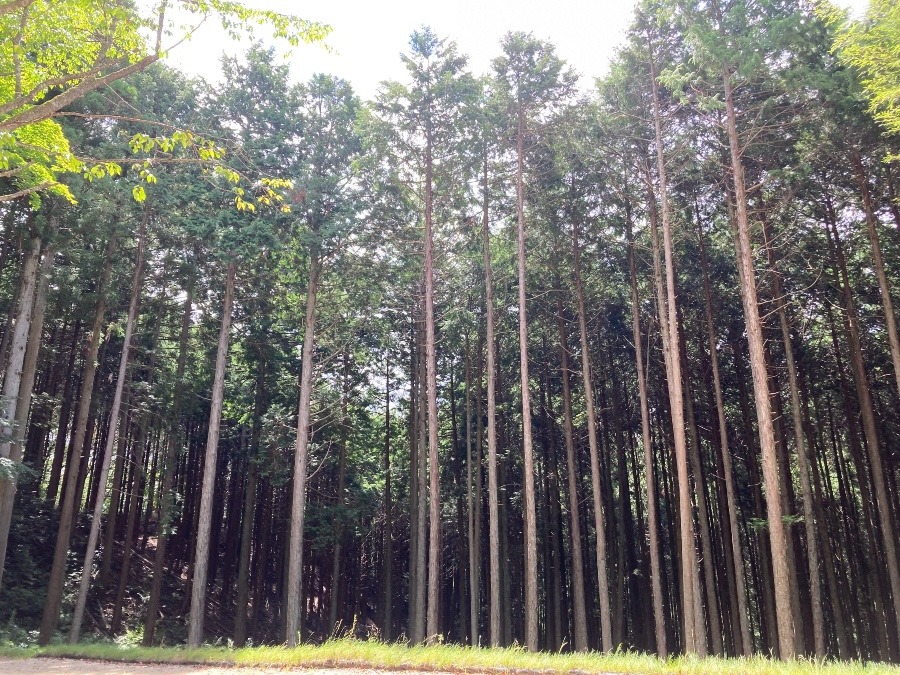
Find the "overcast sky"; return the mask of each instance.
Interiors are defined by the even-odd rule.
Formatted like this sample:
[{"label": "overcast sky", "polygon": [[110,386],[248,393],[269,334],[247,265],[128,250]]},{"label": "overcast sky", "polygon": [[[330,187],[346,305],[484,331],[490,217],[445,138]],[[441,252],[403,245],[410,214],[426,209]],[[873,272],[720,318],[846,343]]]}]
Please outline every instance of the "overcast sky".
[{"label": "overcast sky", "polygon": [[[327,23],[334,28],[327,42],[333,49],[332,54],[315,45],[296,48],[290,58],[292,76],[296,80],[307,80],[313,73],[324,72],[348,79],[362,98],[372,98],[382,80],[405,78],[405,70],[398,56],[407,49],[410,32],[424,25],[431,26],[439,36],[455,40],[461,53],[468,55],[473,73],[489,72],[491,60],[499,54],[499,40],[509,30],[523,30],[555,44],[559,55],[580,73],[584,87],[605,73],[632,17],[635,0],[521,0],[333,0],[308,4],[287,0],[250,0],[247,4]],[[231,41],[218,26],[211,23],[201,27],[192,40],[172,50],[167,63],[189,74],[200,75],[212,82],[219,80],[219,60],[223,54],[240,55],[249,43]],[[837,0],[858,13],[867,0]]]}]

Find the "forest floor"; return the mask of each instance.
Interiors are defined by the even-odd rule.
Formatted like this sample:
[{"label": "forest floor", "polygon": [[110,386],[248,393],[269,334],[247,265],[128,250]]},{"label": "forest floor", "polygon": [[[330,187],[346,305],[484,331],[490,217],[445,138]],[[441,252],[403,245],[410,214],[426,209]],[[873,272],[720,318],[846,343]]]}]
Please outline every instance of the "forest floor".
[{"label": "forest floor", "polygon": [[846,663],[799,660],[786,663],[762,657],[746,659],[694,658],[678,657],[666,660],[643,654],[620,652],[610,654],[530,653],[518,648],[494,649],[476,649],[449,645],[418,647],[341,638],[318,645],[303,645],[297,648],[265,647],[234,649],[224,647],[180,648],[144,648],[107,643],[16,648],[0,648],[0,675],[24,673],[31,675],[97,674],[102,675],[267,675],[293,670],[303,671],[304,675],[372,675],[399,671],[404,675],[446,675],[467,673],[538,675],[900,675],[900,666],[856,662]]}]

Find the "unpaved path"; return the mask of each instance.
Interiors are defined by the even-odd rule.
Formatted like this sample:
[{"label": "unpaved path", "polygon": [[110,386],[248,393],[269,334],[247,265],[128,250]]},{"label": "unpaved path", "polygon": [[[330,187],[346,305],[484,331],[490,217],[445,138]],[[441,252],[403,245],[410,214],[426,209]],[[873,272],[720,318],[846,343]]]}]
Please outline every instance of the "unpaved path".
[{"label": "unpaved path", "polygon": [[[106,662],[72,659],[38,658],[7,660],[0,658],[0,675],[283,675],[288,672],[301,672],[305,675],[383,675],[386,671],[370,669],[276,668],[246,668],[211,666],[144,664]],[[447,673],[417,673],[413,671],[404,671],[403,675],[451,675]]]}]

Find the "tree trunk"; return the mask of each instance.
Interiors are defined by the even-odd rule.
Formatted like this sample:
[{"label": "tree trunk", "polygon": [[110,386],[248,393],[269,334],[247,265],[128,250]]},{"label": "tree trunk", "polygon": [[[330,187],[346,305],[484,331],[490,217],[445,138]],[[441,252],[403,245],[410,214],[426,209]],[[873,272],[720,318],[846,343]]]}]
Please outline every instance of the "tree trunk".
[{"label": "tree trunk", "polygon": [[[145,476],[144,459],[146,449],[150,412],[145,412],[140,420],[136,443],[132,472],[134,476],[132,487],[128,500],[126,530],[119,581],[110,627],[112,633],[118,633],[120,629],[124,600],[130,569],[135,537],[135,531],[140,504],[141,484]],[[154,380],[163,310],[159,310],[152,340],[150,360],[147,369],[146,386],[151,392]],[[165,306],[165,294],[160,299],[160,307]]]},{"label": "tree trunk", "polygon": [[421,414],[420,398],[419,357],[418,322],[413,315],[410,330],[410,393],[408,426],[409,426],[409,546],[407,613],[407,633],[411,643],[417,643],[414,639],[417,629],[416,604],[418,580],[417,564],[418,556],[418,523],[420,518],[418,488],[419,446],[419,418]]},{"label": "tree trunk", "polygon": [[[349,353],[345,347],[343,354],[343,373],[341,413],[342,438],[341,436],[338,463],[338,478],[336,500],[336,506],[339,510],[343,508],[345,485],[347,442],[346,437],[350,427],[350,421],[348,413],[349,393]],[[340,584],[340,563],[343,531],[342,522],[343,515],[339,513],[336,520],[335,533],[335,543],[333,548],[332,563],[331,585],[329,603],[328,629],[332,635],[336,635],[338,620],[338,599]]]},{"label": "tree trunk", "polygon": [[227,268],[221,324],[218,342],[204,461],[194,557],[194,567],[191,579],[191,598],[188,625],[188,647],[197,648],[202,642],[206,603],[207,575],[210,552],[210,537],[216,474],[217,454],[224,394],[225,374],[227,363],[235,281],[237,264],[232,260]]},{"label": "tree trunk", "polygon": [[192,318],[194,284],[189,282],[186,291],[176,367],[172,404],[169,420],[169,434],[161,462],[163,473],[157,532],[157,544],[154,559],[150,593],[142,643],[145,646],[152,646],[155,635],[155,626],[159,613],[161,589],[173,502],[172,495],[177,459],[176,451],[179,447],[181,438],[180,423],[184,374],[186,365],[188,342]]},{"label": "tree trunk", "polygon": [[318,252],[313,252],[310,263],[301,363],[301,375],[292,492],[286,593],[287,593],[285,616],[286,643],[290,648],[298,645],[300,626],[300,600],[303,544],[303,528],[305,509],[308,457],[308,446],[310,437],[311,397],[313,382],[313,356],[315,337],[316,305],[320,271],[320,263]]},{"label": "tree trunk", "polygon": [[872,258],[879,287],[884,312],[890,350],[898,392],[900,392],[900,338],[898,338],[897,324],[892,301],[889,282],[886,274],[877,227],[877,219],[875,215],[867,174],[858,150],[852,150],[851,159],[859,186],[866,218],[867,229],[872,251]]},{"label": "tree trunk", "polygon": [[429,540],[428,563],[428,589],[426,639],[427,645],[435,644],[439,637],[439,590],[440,574],[439,565],[440,543],[440,498],[438,444],[437,390],[434,303],[434,274],[433,269],[434,249],[433,222],[433,176],[432,139],[429,119],[426,125],[425,189],[425,256],[424,269],[425,291],[425,343],[428,438],[429,485]]},{"label": "tree trunk", "polygon": [[489,623],[490,645],[497,648],[501,643],[501,626],[500,599],[501,595],[499,509],[499,493],[497,455],[495,355],[494,315],[489,222],[488,165],[486,149],[484,156],[482,232],[483,262],[485,280],[486,346],[487,418],[488,465],[489,573],[490,600],[489,607]]},{"label": "tree trunk", "polygon": [[[471,351],[467,332],[465,348],[465,408],[466,430],[466,454],[467,476],[466,488],[467,508],[468,570],[470,617],[470,644],[477,647],[480,643],[479,634],[479,615],[480,603],[479,580],[479,561],[477,557],[476,536],[476,505],[473,482],[472,429],[472,404],[471,395],[472,382]],[[474,472],[480,471],[480,466],[475,465]]]},{"label": "tree trunk", "polygon": [[265,355],[260,355],[256,364],[257,371],[256,376],[250,451],[248,455],[249,470],[244,498],[241,527],[236,598],[234,633],[234,642],[237,647],[242,647],[246,644],[247,632],[247,612],[249,597],[251,552],[253,547],[253,536],[259,478],[259,454],[265,391],[265,381],[267,362]]},{"label": "tree trunk", "polygon": [[412,643],[419,646],[426,638],[426,625],[427,571],[426,560],[428,490],[427,469],[428,459],[426,451],[427,441],[427,395],[425,354],[420,340],[417,355],[418,380],[417,453],[417,485],[416,489],[418,518],[416,522],[416,549],[415,572],[417,581],[414,602],[414,630],[411,634]]},{"label": "tree trunk", "polygon": [[824,659],[827,655],[823,612],[822,608],[817,527],[809,465],[810,449],[804,432],[796,366],[785,297],[775,257],[775,253],[769,226],[764,216],[762,223],[769,266],[773,281],[773,288],[787,367],[793,429],[799,469],[804,520],[804,528],[807,546],[807,558],[815,653],[817,659]]},{"label": "tree trunk", "polygon": [[[694,411],[692,387],[687,356],[687,346],[684,336],[683,315],[680,304],[676,309],[679,326],[679,338],[681,342],[679,352],[685,377],[683,388],[686,393],[685,400],[685,414],[688,432],[688,454],[692,474],[699,528],[701,551],[701,563],[706,583],[704,583],[709,621],[710,642],[715,656],[724,656],[721,627],[721,618],[716,590],[715,565],[710,524],[710,501],[707,495],[701,455],[701,445]],[[702,598],[703,594],[698,567],[694,582],[697,595],[695,597],[697,641],[705,644],[707,639],[706,623],[702,620],[703,614]]]},{"label": "tree trunk", "polygon": [[641,414],[645,480],[647,493],[649,538],[651,573],[651,588],[656,646],[658,657],[665,659],[668,654],[666,638],[662,589],[662,569],[659,538],[659,517],[653,466],[653,450],[651,434],[649,406],[643,352],[640,322],[640,309],[634,251],[634,240],[630,206],[626,214],[627,242],[627,252],[631,293],[633,340],[635,347],[635,356]]},{"label": "tree trunk", "polygon": [[[22,444],[34,377],[34,371],[40,338],[40,325],[35,336],[31,328],[35,305],[46,304],[46,283],[43,278],[39,279],[39,271],[46,274],[45,265],[39,265],[41,241],[36,237],[31,242],[23,264],[22,282],[19,293],[15,325],[7,330],[13,332],[11,353],[3,383],[2,404],[3,408],[0,423],[0,459],[10,460],[12,468],[11,475],[7,477],[0,475],[0,588],[2,588],[3,575],[13,503],[17,480],[15,472],[22,459],[23,449]],[[36,301],[36,295],[40,294],[42,288],[44,299]],[[31,363],[27,364],[29,351],[33,352]],[[43,320],[43,308],[40,308],[40,324]]]},{"label": "tree trunk", "polygon": [[601,648],[604,652],[614,649],[612,638],[612,621],[607,564],[607,548],[600,469],[596,414],[591,373],[585,301],[581,273],[579,230],[577,223],[573,227],[573,262],[576,304],[579,326],[582,380],[584,388],[591,470],[592,495],[594,511],[598,587],[600,606]]},{"label": "tree trunk", "polygon": [[[679,502],[682,608],[684,616],[684,648],[686,653],[703,654],[706,646],[696,638],[696,622],[703,618],[695,616],[694,578],[697,568],[697,559],[694,541],[694,529],[690,496],[690,480],[687,457],[681,365],[676,306],[674,260],[671,226],[671,215],[668,200],[668,185],[663,146],[662,124],[655,62],[651,47],[650,62],[658,177],[660,184],[660,196],[665,262],[665,295],[662,290],[658,237],[653,233],[654,265],[657,269],[657,299],[666,369],[675,452]],[[651,210],[655,212],[655,197],[651,202]],[[655,219],[651,216],[652,228]]]},{"label": "tree trunk", "polygon": [[391,484],[391,467],[390,462],[391,440],[391,417],[390,406],[391,382],[390,377],[391,373],[389,355],[388,353],[385,364],[385,439],[383,471],[385,479],[384,498],[385,519],[383,551],[384,617],[384,623],[382,631],[383,640],[388,643],[392,640],[393,568],[393,531],[392,522],[393,510]]},{"label": "tree trunk", "polygon": [[732,459],[728,439],[728,430],[719,367],[716,336],[714,327],[708,263],[701,224],[698,217],[698,236],[702,266],[706,325],[714,390],[720,448],[724,477],[733,564],[741,643],[735,645],[735,651],[745,656],[751,656],[753,647],[749,623],[750,612],[744,575],[744,561],[740,535]]},{"label": "tree trunk", "polygon": [[846,263],[830,201],[828,206],[832,245],[838,265],[840,277],[840,287],[844,303],[851,365],[865,436],[878,516],[897,626],[900,627],[900,565],[898,561],[896,546],[896,532],[894,528],[890,499],[888,495],[877,427],[864,361],[862,356],[858,317],[846,267]]},{"label": "tree trunk", "polygon": [[573,612],[574,624],[574,647],[576,651],[587,651],[588,647],[585,602],[585,587],[584,582],[578,495],[574,445],[571,395],[569,377],[568,347],[563,316],[561,299],[557,298],[557,309],[560,340],[562,391],[563,396],[564,430],[566,453],[571,536]]},{"label": "tree trunk", "polygon": [[[38,641],[43,646],[48,644],[56,631],[65,581],[67,562],[74,517],[76,472],[71,472],[67,479],[69,484],[62,505],[53,558]],[[76,454],[83,444],[88,420],[97,364],[97,360],[106,307],[106,292],[110,279],[113,253],[115,248],[115,234],[109,240],[97,293],[98,299],[87,343],[74,432],[73,452],[69,462],[73,464],[77,461]]]},{"label": "tree trunk", "polygon": [[94,558],[100,531],[109,469],[122,400],[133,333],[137,317],[142,285],[147,225],[150,213],[149,207],[145,206],[139,231],[135,267],[132,284],[131,295],[123,342],[123,349],[119,364],[116,387],[110,414],[110,421],[105,450],[99,474],[100,482],[96,499],[75,607],[69,635],[69,643],[74,644],[78,642],[90,584]]},{"label": "tree trunk", "polygon": [[750,361],[761,449],[763,474],[766,492],[766,501],[775,591],[775,604],[778,635],[779,656],[786,661],[795,655],[795,638],[791,612],[791,584],[786,559],[786,542],[780,493],[780,483],[765,355],[764,340],[758,302],[750,228],[741,157],[742,150],[738,134],[730,72],[727,65],[723,71],[728,136],[731,156],[732,177],[735,191],[739,276],[750,355]]},{"label": "tree trunk", "polygon": [[518,114],[517,141],[517,167],[516,172],[518,239],[517,251],[518,271],[518,308],[519,338],[524,464],[525,577],[524,590],[525,647],[530,651],[538,651],[538,600],[536,510],[533,449],[528,350],[528,329],[526,311],[526,280],[524,190],[524,148],[525,124],[524,111],[520,107]]}]

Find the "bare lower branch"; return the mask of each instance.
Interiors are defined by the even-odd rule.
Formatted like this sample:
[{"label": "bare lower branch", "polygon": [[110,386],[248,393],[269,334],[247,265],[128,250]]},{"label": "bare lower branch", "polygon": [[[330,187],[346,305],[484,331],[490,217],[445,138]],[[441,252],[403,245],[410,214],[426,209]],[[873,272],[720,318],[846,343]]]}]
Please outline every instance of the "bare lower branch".
[{"label": "bare lower branch", "polygon": [[54,181],[46,181],[34,187],[24,189],[13,193],[5,194],[0,194],[0,202],[12,201],[19,198],[44,190],[59,184]]}]

